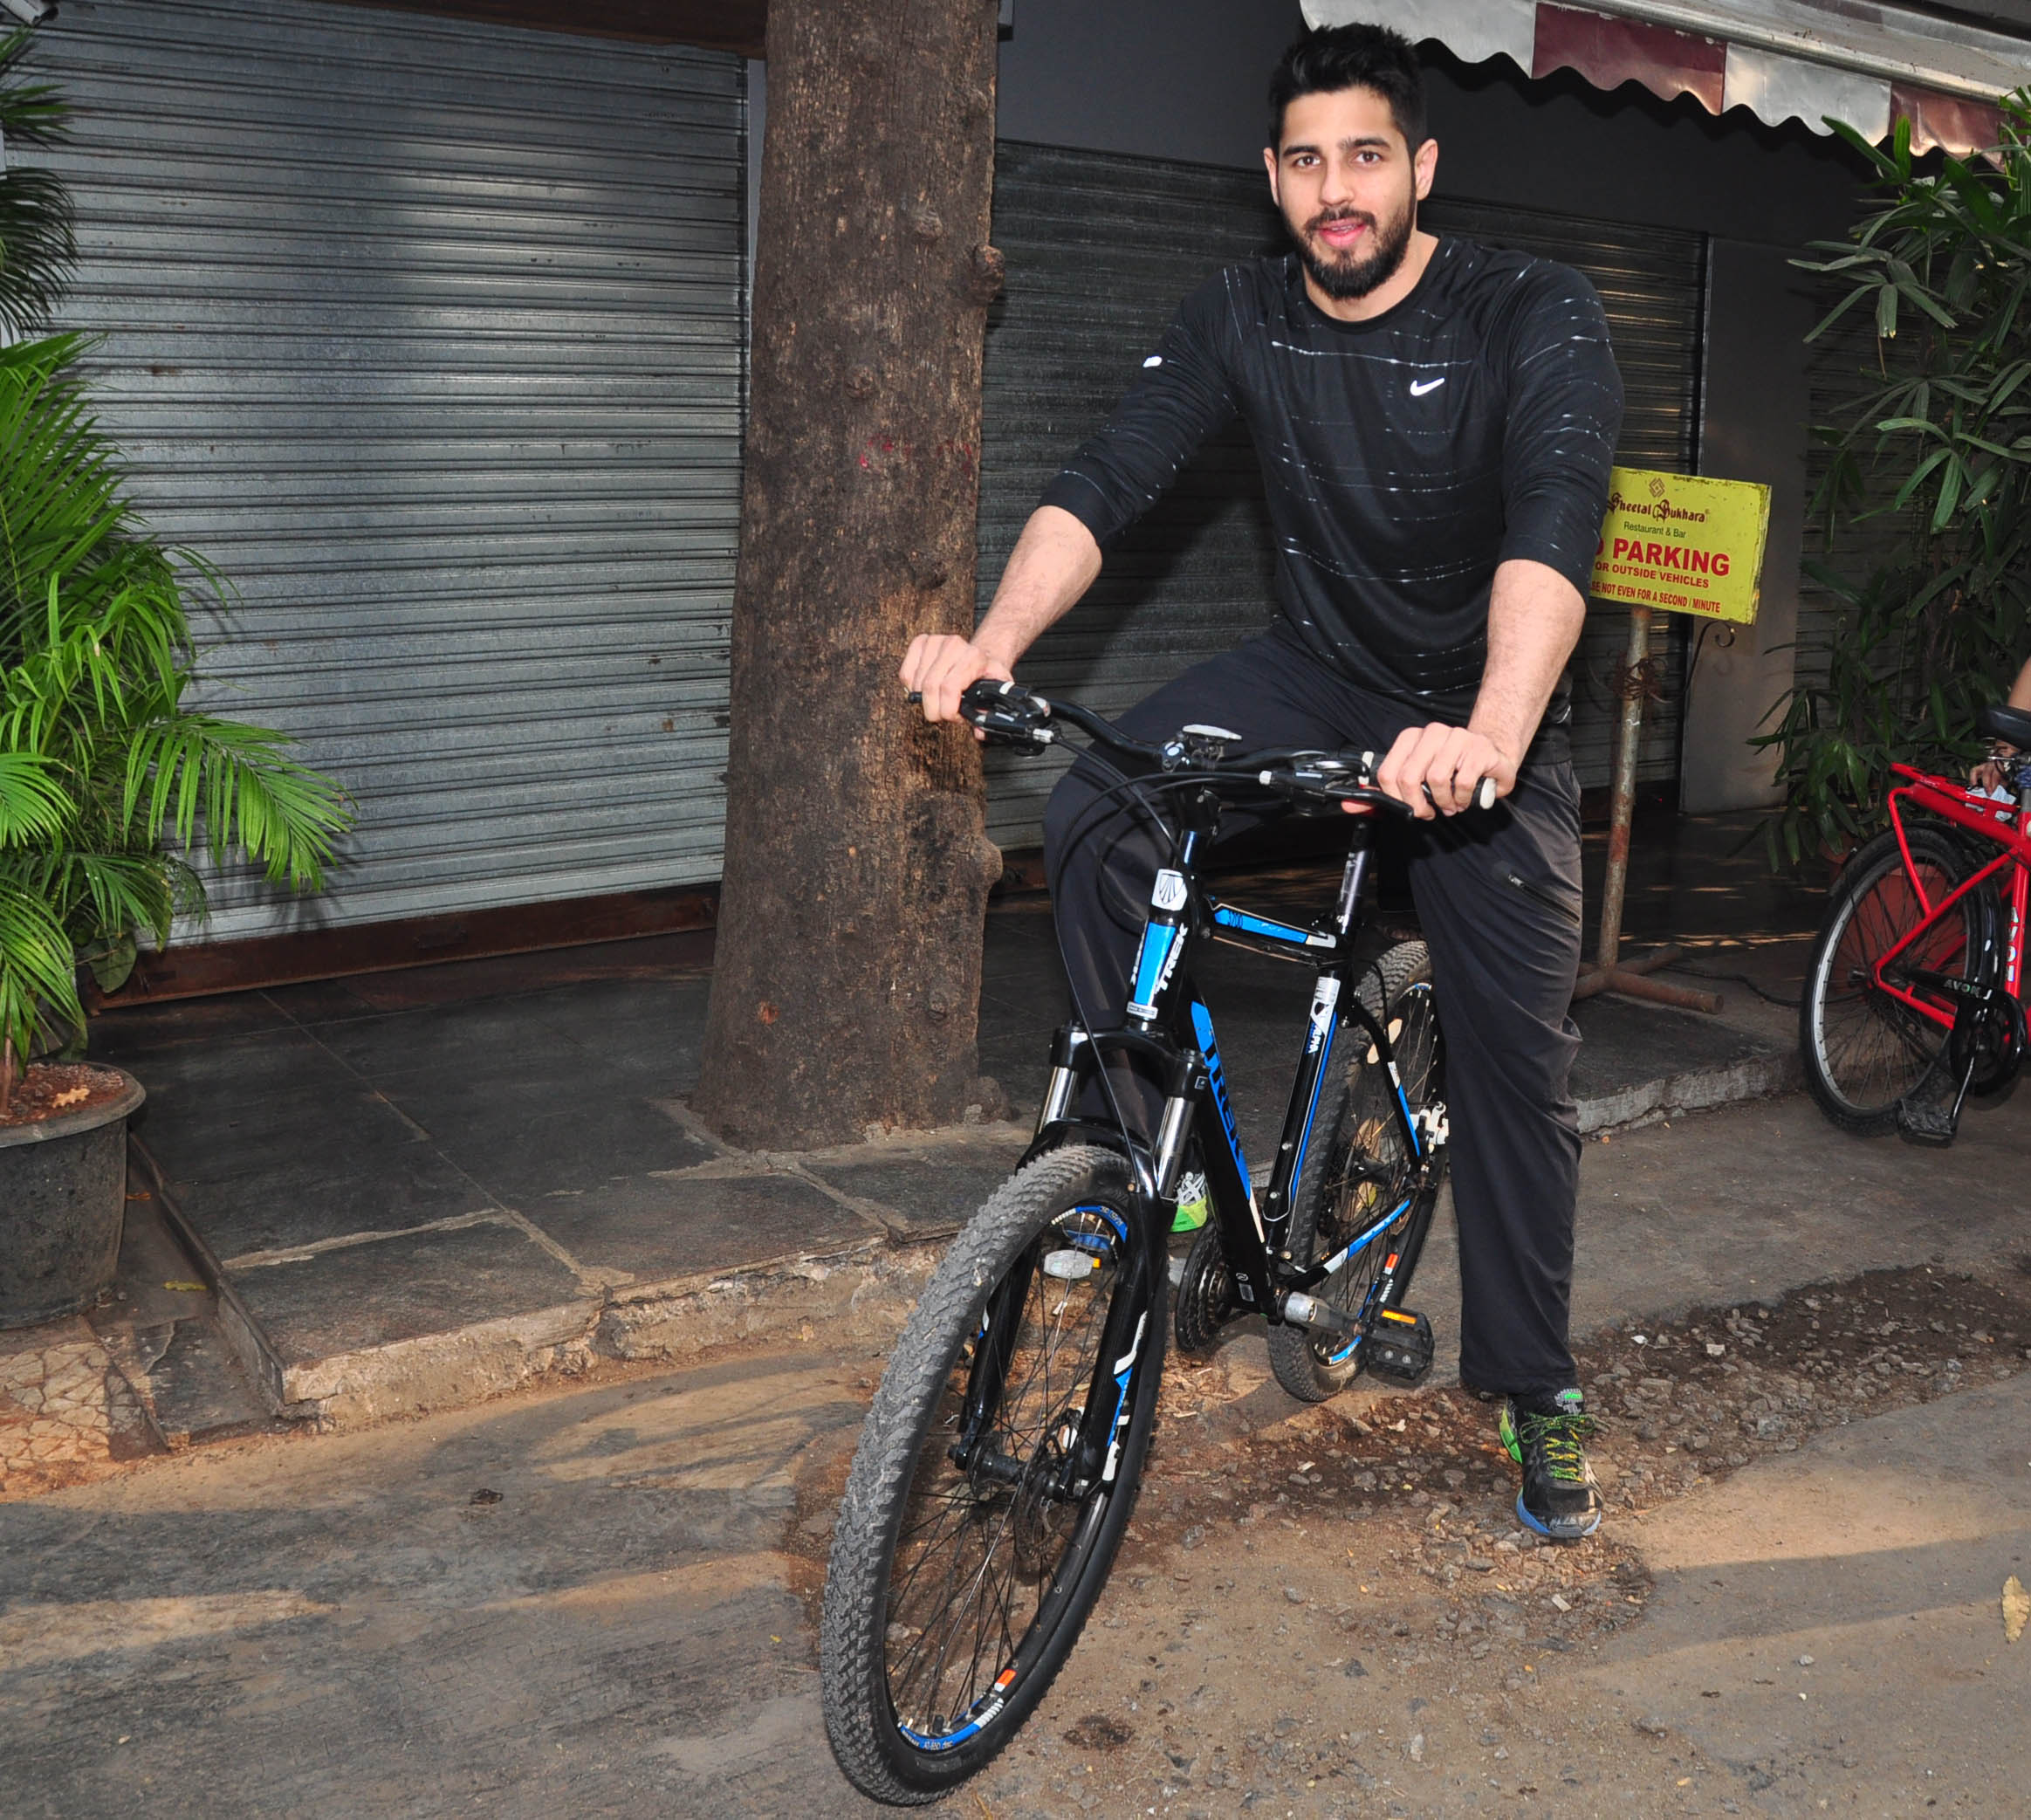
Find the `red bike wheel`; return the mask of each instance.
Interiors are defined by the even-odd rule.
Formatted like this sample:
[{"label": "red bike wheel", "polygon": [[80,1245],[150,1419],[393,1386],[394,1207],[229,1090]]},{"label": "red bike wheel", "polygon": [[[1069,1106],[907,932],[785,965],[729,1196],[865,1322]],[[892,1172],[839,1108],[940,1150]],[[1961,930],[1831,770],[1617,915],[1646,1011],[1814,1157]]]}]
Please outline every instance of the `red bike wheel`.
[{"label": "red bike wheel", "polygon": [[[1822,1109],[1837,1126],[1870,1136],[1893,1129],[1898,1101],[1916,1086],[1946,1040],[1955,1002],[1944,992],[1907,982],[1904,989],[1941,1014],[1943,1021],[1927,1016],[1877,984],[1877,965],[1926,919],[1926,903],[1938,905],[1969,873],[1966,855],[1949,836],[1933,828],[1907,828],[1911,869],[1908,872],[1894,830],[1878,836],[1854,854],[1835,885],[1809,967],[1801,1008],[1801,1040],[1807,1084]],[[1970,893],[1897,955],[1892,972],[1915,968],[1945,976],[1981,979],[1991,964],[1992,908],[1985,889]]]}]

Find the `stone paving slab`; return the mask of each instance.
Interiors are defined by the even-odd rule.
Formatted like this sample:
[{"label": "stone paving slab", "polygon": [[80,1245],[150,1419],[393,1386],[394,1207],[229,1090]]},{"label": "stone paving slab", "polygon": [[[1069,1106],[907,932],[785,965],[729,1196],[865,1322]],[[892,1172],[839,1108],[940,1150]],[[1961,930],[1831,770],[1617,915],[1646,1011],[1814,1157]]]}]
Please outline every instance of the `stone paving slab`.
[{"label": "stone paving slab", "polygon": [[321,1250],[285,1261],[234,1272],[235,1285],[288,1373],[335,1355],[355,1353],[457,1329],[479,1322],[551,1309],[587,1300],[586,1280],[518,1223],[485,1220]]},{"label": "stone paving slab", "polygon": [[[494,1199],[451,1159],[411,1134],[401,1144],[377,1154],[341,1156],[327,1170],[305,1171],[299,1157],[276,1162],[266,1168],[232,1178],[179,1173],[179,1204],[230,1268],[258,1262],[267,1256],[349,1237],[364,1230],[395,1232],[420,1228],[494,1208]],[[159,1123],[145,1135],[152,1138],[162,1130]]]},{"label": "stone paving slab", "polygon": [[963,1140],[940,1146],[922,1146],[869,1158],[841,1152],[837,1159],[813,1158],[808,1171],[842,1194],[868,1205],[893,1230],[913,1238],[937,1237],[953,1233],[996,1189],[1020,1156],[1020,1138],[999,1143]]},{"label": "stone paving slab", "polygon": [[[420,980],[340,982],[123,1014],[106,1022],[100,1051],[134,1068],[151,1093],[139,1136],[161,1168],[165,1197],[222,1288],[221,1331],[278,1407],[343,1424],[484,1398],[605,1352],[636,1356],[844,1318],[921,1273],[927,1250],[986,1198],[1024,1150],[1063,1000],[1049,918],[1034,906],[991,918],[981,1014],[981,1056],[1016,1109],[1010,1123],[891,1137],[833,1152],[786,1157],[731,1150],[689,1116],[709,984],[690,952],[660,971],[620,944],[605,974],[587,957],[436,969]],[[1575,1082],[1583,1130],[1593,1131],[1782,1089],[1791,1080],[1789,1013],[1726,984],[1727,1013],[1717,1020],[1601,997],[1575,1008],[1586,1038]],[[1202,965],[1247,1151],[1259,1163],[1272,1153],[1310,989],[1305,970],[1223,946]],[[1735,951],[1708,947],[1685,963],[1702,976],[1751,965]],[[1764,953],[1755,965],[1782,996],[1782,968]]]},{"label": "stone paving slab", "polygon": [[543,1231],[583,1267],[614,1272],[617,1280],[646,1280],[769,1266],[794,1259],[844,1253],[882,1235],[882,1226],[800,1174],[751,1171],[720,1163],[679,1172],[660,1172],[547,1198],[532,1211]]},{"label": "stone paving slab", "polygon": [[[1803,1080],[1789,1012],[1778,1029],[1746,993],[1737,992],[1728,1018],[1719,1017],[1602,995],[1575,1008],[1584,1038],[1571,1077],[1582,1134],[1593,1134],[1672,1115],[1769,1096],[1797,1089]],[[1658,977],[1670,981],[1682,977],[1663,972]]]}]

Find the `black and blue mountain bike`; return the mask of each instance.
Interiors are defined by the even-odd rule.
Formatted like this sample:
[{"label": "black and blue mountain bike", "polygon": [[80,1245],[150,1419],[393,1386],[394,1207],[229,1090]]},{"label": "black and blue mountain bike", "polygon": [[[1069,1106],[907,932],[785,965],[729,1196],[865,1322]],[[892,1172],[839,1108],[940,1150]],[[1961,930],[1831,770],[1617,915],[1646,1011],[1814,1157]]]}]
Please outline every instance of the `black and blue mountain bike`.
[{"label": "black and blue mountain bike", "polygon": [[[1229,1321],[1264,1316],[1276,1378],[1295,1398],[1321,1402],[1364,1371],[1415,1384],[1432,1360],[1430,1324],[1403,1305],[1445,1170],[1447,1130],[1438,1018],[1424,944],[1406,940],[1356,961],[1375,815],[1346,816],[1351,841],[1333,910],[1308,926],[1234,908],[1211,895],[1195,869],[1229,801],[1408,812],[1373,786],[1374,754],[1274,750],[1240,753],[1235,734],[1193,725],[1157,746],[1128,738],[1099,716],[1007,683],[981,682],[966,691],[962,713],[992,740],[1043,749],[1072,728],[1088,737],[1084,759],[1114,780],[1106,801],[1135,800],[1170,849],[1156,876],[1123,1026],[1095,1030],[1079,1019],[1057,1032],[1037,1133],[1021,1165],[964,1226],[932,1276],[889,1360],[852,1466],[830,1555],[820,1639],[824,1709],[834,1751],[850,1781],[872,1798],[906,1805],[934,1802],[990,1762],[1032,1713],[1067,1656],[1103,1584],[1131,1512],[1153,1425],[1166,1337],[1170,1233],[1181,1178],[1202,1170],[1212,1205],[1175,1287],[1175,1339],[1185,1353],[1209,1351]],[[1211,1013],[1193,979],[1193,951],[1211,937],[1313,967],[1316,981],[1278,1149],[1258,1192],[1231,1109]],[[1151,1138],[1121,1115],[1124,1069],[1162,1083],[1163,1109]]]}]

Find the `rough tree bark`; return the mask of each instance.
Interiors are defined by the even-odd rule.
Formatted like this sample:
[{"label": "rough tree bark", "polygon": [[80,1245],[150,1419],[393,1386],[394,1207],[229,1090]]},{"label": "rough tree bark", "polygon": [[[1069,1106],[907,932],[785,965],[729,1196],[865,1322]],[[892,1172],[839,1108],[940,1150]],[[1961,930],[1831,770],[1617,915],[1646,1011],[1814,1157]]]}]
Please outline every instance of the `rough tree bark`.
[{"label": "rough tree bark", "polygon": [[1000,287],[1001,258],[988,243],[995,113],[996,0],[772,0],[768,17],[769,88],[754,294],[752,383],[733,635],[727,844],[717,950],[696,1111],[737,1144],[790,1149],[856,1139],[871,1125],[929,1127],[999,1099],[977,1075],[977,1020],[985,900],[1001,863],[985,832],[978,750],[964,728],[930,728],[903,702],[895,671],[910,635],[972,628],[982,351],[986,307]]}]

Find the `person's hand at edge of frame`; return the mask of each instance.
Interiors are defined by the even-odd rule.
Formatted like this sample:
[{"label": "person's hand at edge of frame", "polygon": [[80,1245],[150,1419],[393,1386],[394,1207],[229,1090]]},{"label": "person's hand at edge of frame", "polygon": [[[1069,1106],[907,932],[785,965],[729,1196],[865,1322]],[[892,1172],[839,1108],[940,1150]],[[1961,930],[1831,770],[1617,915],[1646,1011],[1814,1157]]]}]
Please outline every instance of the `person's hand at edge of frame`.
[{"label": "person's hand at edge of frame", "polygon": [[2016,748],[2001,742],[1994,742],[1987,758],[1973,767],[1969,774],[1969,787],[1974,790],[1993,793],[2004,788],[2006,781],[2006,768],[2014,765],[2021,756]]},{"label": "person's hand at edge of frame", "polygon": [[[2022,757],[2018,749],[2004,741],[1994,741],[1987,759],[1970,770],[1969,781],[1970,788],[1994,792],[2006,788],[2008,769]],[[2021,711],[2031,711],[2031,659],[2022,665],[2007,699],[2007,705]]]},{"label": "person's hand at edge of frame", "polygon": [[[1012,670],[983,653],[971,640],[954,635],[920,634],[911,641],[899,673],[904,690],[920,692],[923,715],[928,723],[957,720],[962,696],[968,685],[985,676],[1001,681],[1012,681]],[[978,728],[975,738],[985,738]]]},{"label": "person's hand at edge of frame", "polygon": [[1493,780],[1497,800],[1510,794],[1516,783],[1517,763],[1489,738],[1465,727],[1436,723],[1403,729],[1376,770],[1376,786],[1407,805],[1419,820],[1454,815],[1473,806],[1474,793],[1483,777]]}]

